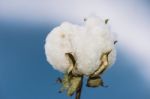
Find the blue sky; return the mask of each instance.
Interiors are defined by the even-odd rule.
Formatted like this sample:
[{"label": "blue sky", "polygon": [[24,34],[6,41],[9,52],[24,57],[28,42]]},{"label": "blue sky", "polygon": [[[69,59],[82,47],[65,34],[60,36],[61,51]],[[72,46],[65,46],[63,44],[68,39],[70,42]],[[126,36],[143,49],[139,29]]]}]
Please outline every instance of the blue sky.
[{"label": "blue sky", "polygon": [[[106,99],[110,98],[115,99],[150,99],[150,84],[149,86],[150,79],[150,70],[149,59],[150,59],[148,51],[150,51],[149,41],[150,35],[150,30],[149,28],[150,22],[149,18],[150,14],[148,13],[149,9],[149,0],[132,0],[134,1],[126,0],[127,1],[119,0],[107,0],[79,1],[79,0],[71,2],[67,0],[62,0],[60,5],[57,0],[47,0],[43,1],[39,0],[35,2],[34,0],[21,1],[17,0],[12,1],[10,0],[0,0],[0,66],[0,99],[47,99],[51,98],[64,99],[69,98],[64,93],[59,95],[58,91],[61,85],[55,83],[55,81],[58,76],[62,76],[62,74],[52,68],[47,62],[45,57],[44,48],[45,39],[47,35],[54,27],[58,25],[63,21],[69,21],[73,23],[81,24],[83,17],[85,17],[92,13],[94,13],[104,18],[110,18],[110,22],[112,29],[118,36],[119,41],[117,45],[117,60],[113,67],[103,74],[103,78],[106,85],[109,85],[109,88],[95,88],[95,89],[83,87],[82,99],[90,99],[94,97],[95,99],[102,98]],[[85,86],[86,79],[84,79],[84,84]]]}]

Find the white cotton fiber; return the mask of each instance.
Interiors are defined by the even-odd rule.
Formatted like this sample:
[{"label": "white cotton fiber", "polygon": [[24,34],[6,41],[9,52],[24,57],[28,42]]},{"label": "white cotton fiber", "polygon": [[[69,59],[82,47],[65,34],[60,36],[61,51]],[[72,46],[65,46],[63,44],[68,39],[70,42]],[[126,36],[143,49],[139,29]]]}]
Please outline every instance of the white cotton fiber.
[{"label": "white cotton fiber", "polygon": [[62,72],[66,72],[68,69],[70,65],[69,66],[69,62],[65,56],[65,53],[72,53],[76,60],[76,63],[79,71],[86,75],[89,75],[93,73],[98,67],[101,63],[100,58],[102,54],[112,50],[108,57],[109,65],[111,65],[114,63],[116,56],[116,54],[114,42],[114,37],[108,25],[109,24],[105,24],[105,21],[95,16],[91,16],[86,19],[85,24],[81,26],[72,24],[67,22],[62,23],[61,25],[53,29],[48,35],[46,39],[45,49],[47,60],[54,68]]}]

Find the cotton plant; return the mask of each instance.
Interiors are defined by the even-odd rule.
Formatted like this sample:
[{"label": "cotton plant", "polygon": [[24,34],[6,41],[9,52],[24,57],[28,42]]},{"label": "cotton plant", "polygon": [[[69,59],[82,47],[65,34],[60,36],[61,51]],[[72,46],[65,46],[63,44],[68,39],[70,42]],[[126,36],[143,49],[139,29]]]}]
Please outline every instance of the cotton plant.
[{"label": "cotton plant", "polygon": [[93,87],[104,86],[103,81],[101,78],[101,76],[105,70],[111,66],[115,61],[116,57],[116,53],[115,44],[117,42],[114,35],[110,29],[110,27],[108,23],[108,19],[104,20],[96,16],[90,16],[84,19],[84,23],[83,25],[79,25],[73,24],[69,22],[64,22],[59,26],[55,28],[50,32],[46,38],[45,49],[46,56],[47,60],[51,65],[53,68],[63,73],[64,77],[58,80],[62,83],[62,89],[61,87],[60,92],[65,91],[67,91],[67,96],[72,96],[76,91],[76,99],[79,99],[80,97],[83,79],[83,77],[87,77],[87,87]]}]

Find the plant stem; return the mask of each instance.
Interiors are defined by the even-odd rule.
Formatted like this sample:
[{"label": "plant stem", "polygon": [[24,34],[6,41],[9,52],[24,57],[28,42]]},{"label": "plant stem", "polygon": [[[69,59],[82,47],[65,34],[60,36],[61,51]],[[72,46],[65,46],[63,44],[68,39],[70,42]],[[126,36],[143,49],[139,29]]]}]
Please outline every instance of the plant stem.
[{"label": "plant stem", "polygon": [[79,87],[76,92],[76,96],[75,99],[80,99],[82,90],[83,80],[83,76],[81,76],[81,79]]}]

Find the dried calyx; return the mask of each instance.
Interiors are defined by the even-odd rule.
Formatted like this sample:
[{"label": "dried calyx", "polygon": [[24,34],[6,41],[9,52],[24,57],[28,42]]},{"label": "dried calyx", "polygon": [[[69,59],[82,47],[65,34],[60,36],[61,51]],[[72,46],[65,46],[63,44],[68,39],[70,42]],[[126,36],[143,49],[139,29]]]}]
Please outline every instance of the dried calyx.
[{"label": "dried calyx", "polygon": [[[71,96],[76,92],[77,92],[78,89],[81,89],[82,82],[84,74],[83,74],[80,72],[79,71],[77,67],[76,61],[74,57],[71,53],[66,53],[66,57],[67,57],[70,63],[70,68],[69,68],[67,73],[64,74],[64,78],[62,80],[62,87],[60,91],[61,92],[65,90],[67,91],[67,95],[70,96]],[[100,76],[107,68],[109,63],[108,62],[108,56],[111,52],[111,50],[107,52],[102,54],[100,58],[101,62],[101,63],[98,69],[93,73],[89,75],[88,74],[88,78],[86,86],[89,87],[95,87],[104,86],[103,81]]]}]

